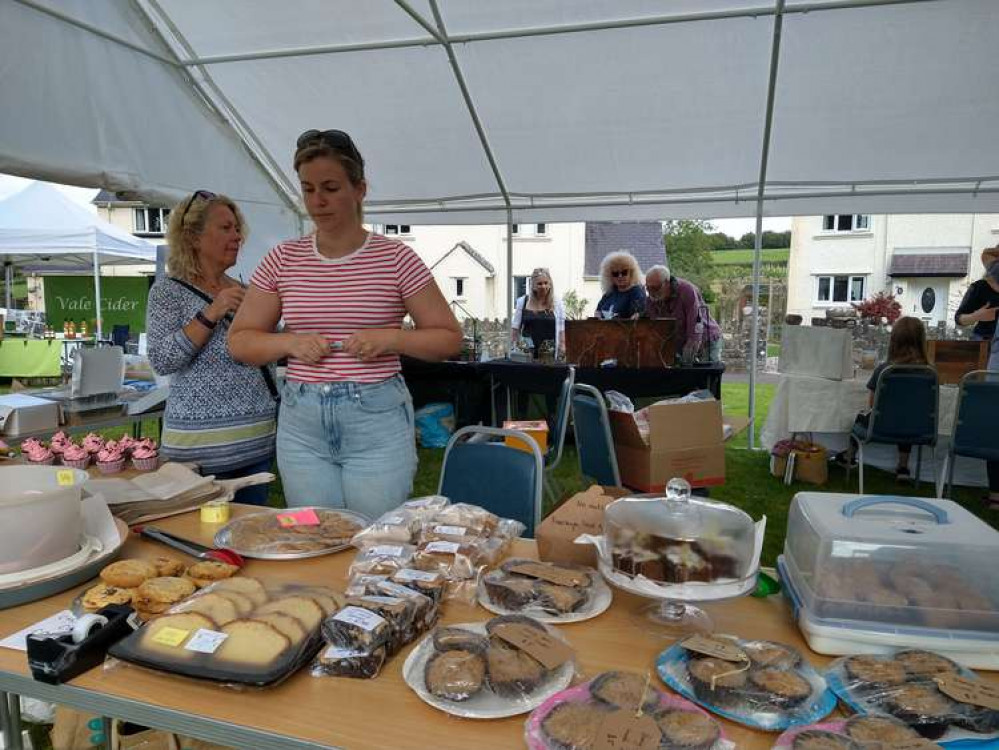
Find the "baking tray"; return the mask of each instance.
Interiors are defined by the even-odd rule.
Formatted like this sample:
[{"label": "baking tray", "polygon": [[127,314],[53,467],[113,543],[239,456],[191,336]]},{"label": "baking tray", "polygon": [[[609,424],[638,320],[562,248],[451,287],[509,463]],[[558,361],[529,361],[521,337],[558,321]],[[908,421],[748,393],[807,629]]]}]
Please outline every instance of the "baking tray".
[{"label": "baking tray", "polygon": [[80,568],[55,577],[28,583],[22,586],[0,590],[0,610],[43,599],[61,592],[94,578],[99,574],[100,570],[118,557],[129,533],[128,525],[116,517],[115,522],[119,535],[119,543],[114,547],[101,553],[83,564]]},{"label": "baking tray", "polygon": [[334,553],[351,547],[348,539],[341,544],[315,550],[284,552],[259,552],[252,548],[242,547],[234,543],[232,533],[234,528],[249,519],[276,515],[280,513],[310,510],[336,513],[359,524],[362,529],[370,525],[371,521],[367,516],[350,510],[315,506],[306,506],[253,513],[237,518],[218,531],[213,541],[216,547],[229,549],[247,558],[271,560],[295,560],[316,557]]}]

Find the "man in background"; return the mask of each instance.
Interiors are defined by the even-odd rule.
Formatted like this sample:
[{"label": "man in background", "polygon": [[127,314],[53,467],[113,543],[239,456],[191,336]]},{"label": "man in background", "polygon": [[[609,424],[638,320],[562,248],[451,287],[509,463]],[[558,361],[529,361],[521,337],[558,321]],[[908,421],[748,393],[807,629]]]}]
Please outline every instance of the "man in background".
[{"label": "man in background", "polygon": [[645,271],[645,284],[648,295],[646,302],[644,317],[652,319],[663,318],[675,318],[677,322],[676,336],[677,342],[676,348],[685,364],[695,360],[715,362],[721,362],[722,338],[720,328],[711,317],[699,288],[688,281],[673,276],[667,266],[657,265]]}]

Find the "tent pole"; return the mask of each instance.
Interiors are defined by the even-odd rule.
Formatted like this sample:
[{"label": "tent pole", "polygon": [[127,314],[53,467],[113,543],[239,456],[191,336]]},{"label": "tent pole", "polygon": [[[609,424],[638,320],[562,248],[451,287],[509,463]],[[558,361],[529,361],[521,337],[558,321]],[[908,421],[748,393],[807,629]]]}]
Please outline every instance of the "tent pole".
[{"label": "tent pole", "polygon": [[506,319],[511,329],[513,324],[512,318],[514,289],[513,260],[512,209],[508,206],[506,212],[506,227],[507,231],[506,244],[507,275],[508,291],[506,297]]},{"label": "tent pole", "polygon": [[750,450],[755,449],[756,417],[756,379],[758,363],[757,351],[759,344],[759,303],[764,197],[771,136],[776,84],[779,60],[782,25],[785,0],[775,0],[775,11],[766,110],[757,197],[756,228],[753,263],[753,299],[751,339],[749,356],[750,360],[749,381],[749,424],[748,443]]},{"label": "tent pole", "polygon": [[9,262],[4,263],[5,281],[5,306],[8,310],[12,309],[13,303],[12,293],[13,273],[13,265]]},{"label": "tent pole", "polygon": [[101,314],[101,298],[100,269],[99,256],[96,248],[93,253],[94,292],[95,294],[95,311],[96,315],[95,324],[95,335],[97,342],[103,338]]}]

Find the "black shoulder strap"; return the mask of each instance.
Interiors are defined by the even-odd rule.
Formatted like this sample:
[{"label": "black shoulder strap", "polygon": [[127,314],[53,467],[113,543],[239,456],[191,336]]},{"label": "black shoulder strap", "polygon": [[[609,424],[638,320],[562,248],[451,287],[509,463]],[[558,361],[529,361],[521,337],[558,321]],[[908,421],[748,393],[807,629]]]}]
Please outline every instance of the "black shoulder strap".
[{"label": "black shoulder strap", "polygon": [[[280,401],[280,396],[270,369],[266,365],[259,368],[272,398],[276,401]],[[195,294],[210,305],[213,301],[213,298],[193,285],[183,280],[170,276],[169,279]],[[231,314],[227,314],[226,317],[231,321]]]}]

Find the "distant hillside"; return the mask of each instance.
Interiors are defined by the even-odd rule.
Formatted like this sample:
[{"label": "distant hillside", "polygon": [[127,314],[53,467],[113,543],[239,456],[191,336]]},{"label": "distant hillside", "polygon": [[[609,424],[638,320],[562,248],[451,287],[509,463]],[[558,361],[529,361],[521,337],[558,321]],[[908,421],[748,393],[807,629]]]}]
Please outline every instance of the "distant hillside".
[{"label": "distant hillside", "polygon": [[[716,266],[752,265],[754,250],[738,249],[736,250],[719,250],[711,252],[712,262]],[[761,253],[761,262],[771,264],[780,263],[787,264],[789,257],[789,249],[763,249]]]}]

